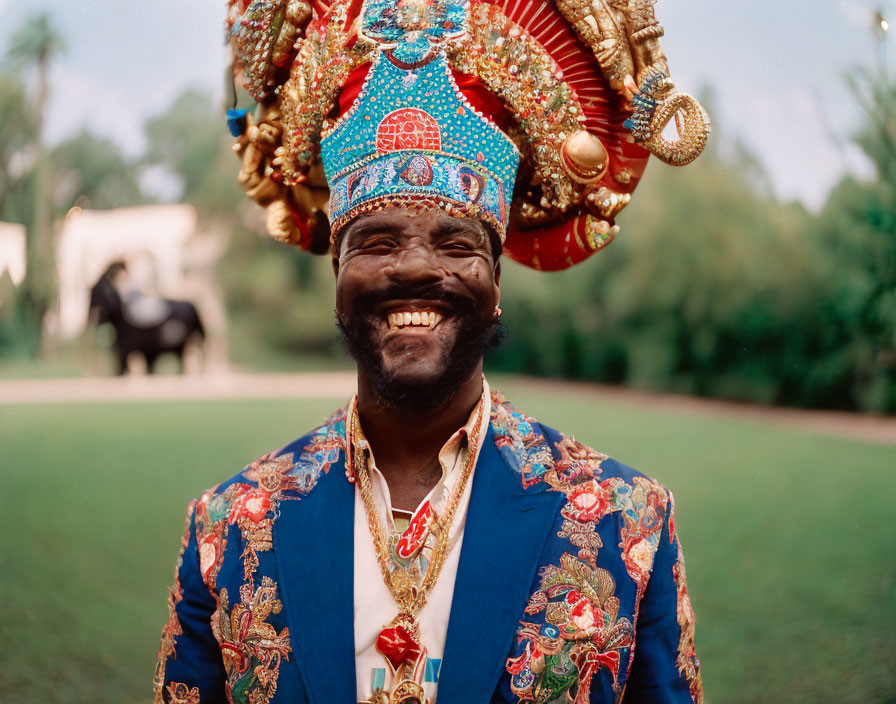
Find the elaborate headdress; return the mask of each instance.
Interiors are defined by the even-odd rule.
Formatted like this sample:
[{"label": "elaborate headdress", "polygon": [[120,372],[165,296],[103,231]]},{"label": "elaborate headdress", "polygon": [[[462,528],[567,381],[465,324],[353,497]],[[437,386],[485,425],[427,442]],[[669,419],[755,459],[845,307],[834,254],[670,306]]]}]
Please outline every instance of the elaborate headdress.
[{"label": "elaborate headdress", "polygon": [[[532,267],[550,270],[568,267],[608,244],[618,231],[614,217],[629,201],[651,152],[669,164],[687,164],[702,152],[710,123],[702,107],[688,95],[674,91],[658,40],[663,33],[653,14],[653,0],[334,0],[330,3],[295,0],[229,0],[229,17],[236,72],[260,106],[254,120],[232,111],[231,124],[243,162],[239,178],[251,196],[268,208],[268,230],[274,238],[314,251],[326,251],[329,237],[356,215],[392,204],[436,205],[453,214],[480,216],[498,231],[508,256]],[[665,141],[661,132],[674,117],[680,135],[676,142]]]}]

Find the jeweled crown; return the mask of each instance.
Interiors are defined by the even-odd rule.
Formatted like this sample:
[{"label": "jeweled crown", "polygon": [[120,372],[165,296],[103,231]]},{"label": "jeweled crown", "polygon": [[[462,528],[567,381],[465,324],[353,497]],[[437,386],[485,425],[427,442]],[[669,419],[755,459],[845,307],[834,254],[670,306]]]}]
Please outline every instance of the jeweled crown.
[{"label": "jeweled crown", "polygon": [[517,147],[492,123],[473,108],[458,89],[445,57],[444,41],[467,32],[467,3],[430,3],[420,0],[394,3],[383,0],[368,0],[362,10],[360,36],[377,43],[379,48],[355,105],[321,139],[321,155],[330,191],[330,219],[334,233],[356,215],[390,205],[433,205],[458,215],[474,215],[490,223],[504,238],[519,158]]}]

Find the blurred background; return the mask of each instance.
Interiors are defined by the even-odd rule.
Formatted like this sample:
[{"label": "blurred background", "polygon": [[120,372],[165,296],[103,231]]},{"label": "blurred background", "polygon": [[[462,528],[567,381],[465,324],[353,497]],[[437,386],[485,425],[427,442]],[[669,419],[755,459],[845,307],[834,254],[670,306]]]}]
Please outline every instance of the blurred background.
[{"label": "blurred background", "polygon": [[[731,3],[661,0],[656,12],[668,33],[663,43],[677,87],[699,96],[714,120],[705,155],[683,170],[652,161],[611,247],[570,271],[545,275],[505,262],[502,283],[507,340],[488,360],[489,376],[525,411],[662,480],[675,490],[709,702],[896,702],[896,159],[896,79],[891,59],[896,3],[851,0]],[[149,702],[152,670],[186,504],[191,497],[310,428],[352,393],[352,367],[335,336],[330,263],[273,242],[265,235],[263,213],[241,193],[223,110],[229,94],[222,1],[0,0],[0,596],[8,611],[0,621],[0,690],[14,702]]]}]

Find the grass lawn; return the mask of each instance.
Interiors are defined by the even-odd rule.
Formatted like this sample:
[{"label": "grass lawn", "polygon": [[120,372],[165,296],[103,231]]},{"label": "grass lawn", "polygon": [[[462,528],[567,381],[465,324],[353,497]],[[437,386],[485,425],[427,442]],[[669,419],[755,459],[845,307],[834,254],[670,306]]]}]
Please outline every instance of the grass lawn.
[{"label": "grass lawn", "polygon": [[[697,647],[703,666],[708,703],[759,702],[896,703],[896,449],[727,419],[705,419],[618,404],[548,396],[508,386],[507,393],[525,411],[660,479],[675,490],[679,533],[684,544],[691,592],[698,618]],[[303,433],[337,405],[332,401],[246,401],[23,406],[0,406],[0,594],[5,610],[0,620],[0,699],[19,704],[67,702],[149,702],[151,678],[187,502],[203,489],[233,474],[245,463]]]}]

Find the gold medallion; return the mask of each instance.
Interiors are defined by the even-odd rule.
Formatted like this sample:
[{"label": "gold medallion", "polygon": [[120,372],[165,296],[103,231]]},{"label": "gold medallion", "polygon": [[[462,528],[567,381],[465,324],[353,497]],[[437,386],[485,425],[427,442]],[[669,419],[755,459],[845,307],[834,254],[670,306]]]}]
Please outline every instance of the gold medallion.
[{"label": "gold medallion", "polygon": [[401,605],[411,603],[417,597],[418,587],[409,576],[406,570],[398,567],[390,576],[390,586],[397,603]]},{"label": "gold medallion", "polygon": [[426,704],[426,699],[423,687],[419,684],[411,680],[404,680],[395,686],[392,692],[389,700],[389,704]]}]

